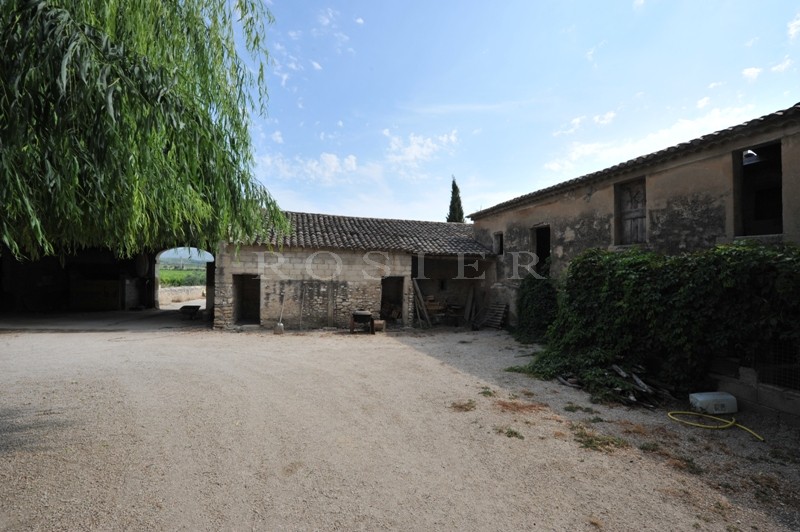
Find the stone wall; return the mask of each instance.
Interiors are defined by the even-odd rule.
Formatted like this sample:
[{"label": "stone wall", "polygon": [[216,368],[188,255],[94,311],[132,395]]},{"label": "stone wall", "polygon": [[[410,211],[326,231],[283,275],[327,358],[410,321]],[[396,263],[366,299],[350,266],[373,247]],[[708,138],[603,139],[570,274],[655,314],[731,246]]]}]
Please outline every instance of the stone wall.
[{"label": "stone wall", "polygon": [[158,298],[159,306],[168,305],[172,303],[182,302],[192,300],[202,299],[206,297],[206,286],[183,286],[181,287],[159,287],[158,294]]},{"label": "stone wall", "polygon": [[260,325],[272,328],[280,319],[285,328],[348,327],[353,310],[369,310],[377,316],[381,305],[381,279],[388,276],[403,277],[409,281],[404,283],[404,323],[410,325],[411,293],[411,256],[386,252],[367,252],[291,249],[269,251],[263,247],[242,247],[237,251],[227,245],[218,255],[216,266],[215,299],[215,327],[228,328],[236,325],[236,296],[233,285],[234,275],[256,275],[260,281]]}]

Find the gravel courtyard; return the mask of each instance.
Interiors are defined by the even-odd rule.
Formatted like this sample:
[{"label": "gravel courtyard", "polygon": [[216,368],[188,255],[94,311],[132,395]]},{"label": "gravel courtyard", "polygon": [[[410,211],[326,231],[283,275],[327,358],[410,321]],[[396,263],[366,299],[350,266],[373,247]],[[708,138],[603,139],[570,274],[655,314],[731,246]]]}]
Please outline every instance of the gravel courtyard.
[{"label": "gravel courtyard", "polygon": [[[532,348],[517,344],[507,333],[494,331],[389,332],[374,335],[321,331],[275,335],[271,331],[219,332],[186,325],[175,329],[84,331],[0,331],[0,530],[783,530],[797,526],[797,429],[748,419],[769,441],[760,444],[744,431],[703,431],[665,421],[664,413],[592,405],[583,392],[502,370],[526,362]],[[613,434],[618,439],[590,439],[588,443],[612,443],[604,450],[582,447],[578,435]],[[718,463],[725,455],[732,461],[727,470]],[[751,496],[760,485],[769,497]],[[756,469],[736,470],[742,460]],[[703,449],[714,459],[703,463]],[[763,475],[763,487],[753,476]]]}]

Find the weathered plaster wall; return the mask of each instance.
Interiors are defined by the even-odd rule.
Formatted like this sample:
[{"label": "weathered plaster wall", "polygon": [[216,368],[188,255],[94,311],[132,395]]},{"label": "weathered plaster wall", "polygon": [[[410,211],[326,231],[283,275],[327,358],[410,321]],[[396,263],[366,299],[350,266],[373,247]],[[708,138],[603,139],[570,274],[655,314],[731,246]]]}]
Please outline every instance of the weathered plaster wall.
[{"label": "weathered plaster wall", "polygon": [[670,254],[707,248],[732,239],[733,224],[728,222],[728,212],[732,212],[733,200],[733,157],[730,151],[650,173],[647,177],[647,248]]},{"label": "weathered plaster wall", "polygon": [[[368,253],[344,251],[285,249],[281,251],[270,251],[262,247],[242,247],[236,254],[229,245],[218,254],[216,267],[214,327],[225,328],[234,326],[234,301],[233,275],[251,274],[260,278],[260,324],[270,328],[281,319],[281,307],[283,306],[282,322],[286,328],[317,327],[348,327],[352,311],[362,309],[379,313],[381,300],[381,277],[386,276],[400,276],[411,279],[411,256],[379,252]],[[411,281],[404,283],[404,321],[410,324],[411,296]]]},{"label": "weathered plaster wall", "polygon": [[784,240],[800,243],[800,132],[783,138],[782,147],[783,226],[784,232]]},{"label": "weathered plaster wall", "polygon": [[[778,240],[800,242],[800,126],[793,125],[787,129],[740,138],[710,150],[692,154],[645,169],[620,174],[603,182],[587,185],[536,201],[530,204],[475,220],[475,238],[487,246],[492,246],[496,232],[503,232],[504,254],[498,258],[492,293],[493,301],[505,301],[510,305],[512,321],[515,316],[516,289],[519,277],[525,275],[526,256],[519,253],[536,251],[531,236],[531,229],[548,225],[551,231],[551,275],[562,276],[570,260],[590,248],[625,249],[615,243],[615,185],[644,177],[646,185],[646,222],[647,242],[640,247],[670,254],[697,250],[732,241],[736,238],[737,209],[736,166],[740,150],[781,141],[783,212],[784,233]],[[755,237],[774,242],[774,237]]]}]

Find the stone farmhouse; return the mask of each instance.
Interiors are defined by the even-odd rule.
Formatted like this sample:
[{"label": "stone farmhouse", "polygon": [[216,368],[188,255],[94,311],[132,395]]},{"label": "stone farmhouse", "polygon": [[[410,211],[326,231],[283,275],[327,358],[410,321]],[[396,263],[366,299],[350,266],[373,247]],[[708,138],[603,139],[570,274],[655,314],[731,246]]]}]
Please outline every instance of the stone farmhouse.
[{"label": "stone farmhouse", "polygon": [[519,278],[520,253],[535,254],[538,261],[551,260],[551,275],[562,275],[570,260],[591,247],[613,250],[636,246],[668,254],[696,250],[745,238],[774,242],[800,242],[800,103],[790,108],[510,200],[469,215],[473,221],[476,240],[493,251],[497,258],[495,268],[490,272],[491,300],[509,303],[511,321],[515,322],[514,304]]},{"label": "stone farmhouse", "polygon": [[288,328],[311,327],[347,327],[354,310],[366,310],[407,326],[413,325],[416,291],[429,312],[439,319],[452,318],[454,323],[463,317],[468,303],[484,299],[487,291],[484,274],[491,260],[491,252],[472,238],[472,227],[466,224],[350,217],[288,212],[292,230],[290,234],[280,236],[272,234],[247,246],[223,245],[217,255],[214,294],[214,327],[225,328],[250,323],[271,327],[280,321]]}]

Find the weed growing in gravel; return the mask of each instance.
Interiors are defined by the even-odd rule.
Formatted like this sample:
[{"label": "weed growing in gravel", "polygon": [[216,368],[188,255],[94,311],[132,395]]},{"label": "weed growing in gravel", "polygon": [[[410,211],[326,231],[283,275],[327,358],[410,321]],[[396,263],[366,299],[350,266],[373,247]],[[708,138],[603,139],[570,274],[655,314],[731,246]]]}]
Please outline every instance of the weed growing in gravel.
[{"label": "weed growing in gravel", "polygon": [[584,425],[579,423],[573,423],[570,428],[572,429],[575,440],[584,448],[600,451],[610,452],[617,448],[623,448],[629,446],[628,442],[620,438],[613,436],[602,435],[588,428]]},{"label": "weed growing in gravel", "polygon": [[462,412],[466,412],[474,410],[476,406],[476,404],[474,400],[471,399],[466,401],[456,402],[451,403],[450,408],[455,411]]},{"label": "weed growing in gravel", "polygon": [[673,467],[677,469],[684,470],[692,474],[699,475],[704,473],[704,469],[699,465],[695,463],[693,457],[681,456],[674,456],[668,463]]},{"label": "weed growing in gravel", "polygon": [[564,408],[565,411],[571,412],[575,412],[579,411],[591,414],[597,413],[597,411],[590,407],[585,407],[569,402]]},{"label": "weed growing in gravel", "polygon": [[498,427],[494,430],[499,434],[502,434],[510,438],[516,438],[524,440],[524,436],[521,433],[514,429],[509,427]]},{"label": "weed growing in gravel", "polygon": [[656,452],[660,449],[660,445],[656,442],[645,442],[639,445],[639,449],[645,452]]},{"label": "weed growing in gravel", "polygon": [[484,386],[479,393],[483,396],[488,397],[493,397],[496,393],[488,387]]}]

